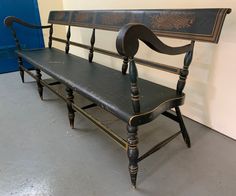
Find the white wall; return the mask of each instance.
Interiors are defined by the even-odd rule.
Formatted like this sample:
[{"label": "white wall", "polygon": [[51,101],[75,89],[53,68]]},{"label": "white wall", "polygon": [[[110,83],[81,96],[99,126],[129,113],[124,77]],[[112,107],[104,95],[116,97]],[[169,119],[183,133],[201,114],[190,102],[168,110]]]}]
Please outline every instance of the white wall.
[{"label": "white wall", "polygon": [[[54,1],[46,0],[38,0],[38,5],[40,13],[41,23],[43,25],[47,25],[48,17],[50,11],[53,10],[63,10],[63,1],[61,0],[52,0]],[[59,37],[64,37],[65,35],[65,28],[64,28],[60,26],[56,26],[54,30],[55,35]],[[49,30],[47,29],[45,30],[43,30],[43,31],[45,46],[49,45],[48,44]],[[54,45],[55,47],[63,49],[64,47],[64,45],[57,42],[55,42]]]},{"label": "white wall", "polygon": [[[78,9],[119,9],[126,8],[130,9],[141,8],[148,8],[152,9],[157,8],[197,8],[220,7],[229,7],[233,9],[233,12],[227,16],[223,29],[220,41],[218,45],[207,43],[196,43],[194,59],[191,65],[189,78],[185,90],[187,96],[185,105],[182,108],[183,114],[224,134],[236,139],[236,121],[234,112],[236,108],[236,89],[234,85],[236,84],[236,69],[234,56],[236,47],[236,13],[236,1],[230,0],[219,1],[219,0],[166,0],[151,0],[147,1],[141,0],[130,0],[126,1],[122,0],[95,0],[91,1],[77,0],[63,0],[63,5],[64,9],[74,10]],[[138,66],[140,77],[148,79],[152,81],[161,83],[169,86],[175,88],[177,79],[176,76],[166,73],[141,66]],[[153,52],[142,44],[138,55],[150,59],[175,65],[176,62],[182,62],[183,57],[166,57]],[[115,51],[115,40],[117,33],[101,31],[97,31],[96,46]],[[72,33],[72,41],[81,41],[88,44],[90,39],[91,30],[73,28]],[[121,69],[121,61],[105,57],[96,53],[95,60],[105,64],[116,69]],[[87,51],[72,47],[71,52],[81,55],[87,58]],[[174,46],[185,43],[187,41],[178,41],[171,39],[161,39]],[[181,63],[177,66],[182,66]]]}]

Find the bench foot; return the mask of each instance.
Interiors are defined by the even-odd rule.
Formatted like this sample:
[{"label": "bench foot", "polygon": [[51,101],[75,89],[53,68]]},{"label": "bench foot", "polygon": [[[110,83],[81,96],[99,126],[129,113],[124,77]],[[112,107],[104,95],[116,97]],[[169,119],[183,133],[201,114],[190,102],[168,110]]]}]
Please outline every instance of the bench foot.
[{"label": "bench foot", "polygon": [[73,116],[69,114],[69,120],[70,126],[73,130],[74,128],[74,113]]},{"label": "bench foot", "polygon": [[133,188],[136,188],[136,184],[138,169],[138,159],[139,153],[137,145],[138,144],[137,129],[138,131],[137,127],[135,127],[128,125],[127,129],[128,131],[128,146],[127,153],[129,160],[129,170],[131,181]]},{"label": "bench foot", "polygon": [[18,57],[18,61],[19,67],[20,75],[22,82],[23,84],[24,82],[24,71],[22,67],[23,67],[23,61],[21,57]]},{"label": "bench foot", "polygon": [[42,101],[43,99],[43,86],[40,81],[41,81],[41,79],[42,75],[40,70],[38,69],[36,69],[36,75],[37,81],[36,79],[38,90],[39,95],[41,99]]},{"label": "bench foot", "polygon": [[70,126],[73,130],[74,128],[74,124],[75,112],[73,108],[72,109],[72,104],[74,103],[73,99],[74,99],[73,93],[73,89],[72,91],[71,89],[67,87],[66,89],[67,93],[67,102],[68,114]]},{"label": "bench foot", "polygon": [[20,68],[20,75],[22,82],[23,84],[24,82],[24,72],[22,68]]},{"label": "bench foot", "polygon": [[191,143],[190,138],[189,136],[183,120],[181,112],[179,107],[175,107],[176,112],[179,123],[181,130],[182,135],[185,142],[188,148],[191,148]]}]

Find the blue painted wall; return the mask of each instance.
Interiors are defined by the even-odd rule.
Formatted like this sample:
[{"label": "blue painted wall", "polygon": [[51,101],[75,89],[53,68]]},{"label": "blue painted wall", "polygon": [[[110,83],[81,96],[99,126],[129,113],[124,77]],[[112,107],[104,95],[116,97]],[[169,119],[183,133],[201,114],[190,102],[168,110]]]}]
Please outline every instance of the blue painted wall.
[{"label": "blue painted wall", "polygon": [[[14,51],[16,50],[14,41],[10,31],[3,23],[5,17],[10,15],[11,16],[15,16],[20,18],[28,22],[40,25],[41,24],[40,20],[39,11],[38,7],[37,0],[0,0],[0,73],[4,73],[8,72],[17,71],[18,69],[17,59]],[[42,30],[34,30],[23,27],[19,25],[14,25],[17,32],[17,35],[20,41],[22,48],[40,48],[44,47],[44,44]],[[30,65],[28,64],[25,66],[30,67]]]}]

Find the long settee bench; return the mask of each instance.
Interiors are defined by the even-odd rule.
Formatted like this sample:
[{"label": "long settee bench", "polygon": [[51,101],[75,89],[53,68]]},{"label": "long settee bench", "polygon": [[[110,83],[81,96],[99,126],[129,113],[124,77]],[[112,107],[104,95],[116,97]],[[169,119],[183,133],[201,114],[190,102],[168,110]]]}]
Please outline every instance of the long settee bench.
[{"label": "long settee bench", "polygon": [[[5,19],[5,24],[10,28],[16,43],[20,74],[23,83],[25,71],[36,79],[39,95],[43,99],[43,87],[47,87],[67,102],[69,121],[72,128],[74,127],[75,110],[89,119],[127,151],[129,162],[129,169],[132,185],[136,188],[136,181],[138,170],[138,162],[139,162],[164,146],[181,133],[187,146],[191,146],[190,139],[185,126],[179,107],[184,104],[185,95],[183,91],[189,71],[189,67],[192,61],[194,45],[195,41],[199,41],[217,43],[219,39],[224,20],[227,14],[232,11],[228,9],[179,9],[175,10],[103,10],[89,11],[85,10],[77,11],[51,11],[48,20],[49,25],[45,26],[39,26],[27,23],[11,15]],[[138,144],[138,126],[148,123],[152,121],[161,114],[177,122],[181,130],[155,146],[139,157]],[[24,50],[22,48],[14,27],[14,22],[33,29],[49,29],[49,37],[48,48]],[[176,90],[139,78],[136,63],[165,71],[179,75]],[[163,64],[135,57],[139,47],[139,40],[143,41],[148,47],[157,52],[168,55],[174,55],[185,54],[184,63],[183,68]],[[86,112],[86,109],[98,106],[116,116],[118,118],[127,123],[127,139],[121,137],[117,135],[110,129]],[[95,47],[95,29],[100,29],[110,31],[119,31],[116,42],[116,46],[118,53]],[[92,33],[90,45],[70,41],[72,26],[90,28],[92,29]],[[94,52],[96,52],[123,60],[121,71],[115,70],[93,61]],[[52,84],[56,84],[63,83],[66,87],[67,97],[65,97],[54,90],[51,85],[42,79],[41,70],[57,81]],[[161,36],[173,38],[190,40],[189,44],[178,47],[171,47],[163,43],[157,36]],[[68,26],[67,34],[65,39],[53,37],[53,25],[63,25]],[[93,103],[81,108],[73,102],[73,92],[76,92],[90,100]],[[88,59],[82,58],[69,53],[71,45],[80,47],[89,50]],[[60,50],[52,47],[52,41],[57,41],[65,43],[65,51]],[[24,67],[23,60],[27,61],[35,67],[36,74],[34,74]],[[175,109],[176,115],[168,110]],[[126,73],[129,67],[129,74]]]}]

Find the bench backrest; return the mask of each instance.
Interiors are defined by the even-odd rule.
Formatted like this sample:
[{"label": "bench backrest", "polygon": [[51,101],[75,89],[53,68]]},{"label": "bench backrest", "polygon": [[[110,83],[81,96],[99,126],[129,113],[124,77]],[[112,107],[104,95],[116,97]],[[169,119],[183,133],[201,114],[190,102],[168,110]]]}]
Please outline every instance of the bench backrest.
[{"label": "bench backrest", "polygon": [[[226,15],[231,12],[231,9],[223,8],[219,9],[185,9],[139,10],[91,10],[69,11],[51,11],[49,17],[48,22],[51,26],[49,41],[49,47],[51,47],[53,40],[66,43],[65,52],[68,53],[70,44],[72,45],[81,47],[90,50],[88,60],[92,63],[94,51],[107,55],[119,58],[123,58],[122,73],[125,74],[130,63],[129,72],[132,87],[131,88],[131,95],[135,113],[140,112],[139,96],[139,92],[137,84],[138,73],[135,62],[158,69],[179,75],[176,92],[181,95],[189,72],[188,70],[192,60],[194,44],[195,41],[201,41],[214,43],[218,43],[221,31]],[[138,49],[138,40],[142,40],[145,44],[154,50],[161,53],[174,55],[177,54],[185,53],[184,65],[182,69],[177,67],[135,58],[130,54],[135,54]],[[119,54],[99,48],[94,47],[95,41],[95,29],[99,29],[111,31],[119,31],[116,44]],[[90,42],[90,46],[84,44],[72,42],[70,41],[71,31],[71,26],[84,27],[93,29]],[[156,36],[160,36],[191,40],[190,44],[180,47],[170,47],[161,42]],[[53,28],[53,24],[66,25],[69,27],[67,33],[67,40],[60,39],[52,36]],[[128,33],[130,27],[134,27],[132,32]],[[122,40],[126,37],[126,43]]]},{"label": "bench backrest", "polygon": [[52,24],[57,24],[90,28],[100,29],[114,31],[119,31],[121,27],[128,23],[139,23],[143,24],[149,28],[158,36],[163,36],[167,37],[187,39],[197,41],[205,41],[210,42],[217,43],[219,39],[221,30],[226,14],[230,13],[230,9],[222,8],[224,9],[180,9],[172,10],[174,9],[148,10],[96,10],[66,11],[51,11],[49,17],[48,22]]},{"label": "bench backrest", "polygon": [[[51,11],[49,15],[48,22],[52,25],[51,27],[49,39],[49,47],[52,47],[52,40],[61,42],[66,44],[65,52],[68,53],[70,44],[79,47],[90,50],[89,57],[89,61],[92,61],[94,51],[100,53],[118,58],[123,59],[122,73],[126,73],[127,67],[128,59],[114,52],[99,48],[94,47],[95,39],[95,29],[101,29],[111,31],[119,31],[126,23],[139,23],[143,24],[152,30],[157,36],[161,36],[174,38],[191,40],[192,42],[197,41],[202,41],[216,43],[220,40],[219,39],[224,20],[227,14],[231,12],[231,9],[225,8],[219,9],[159,9],[151,10],[153,9],[145,10],[90,10],[68,11]],[[71,26],[84,27],[93,29],[90,45],[70,41],[71,32],[70,28]],[[176,67],[146,60],[143,59],[135,58],[136,62],[140,64],[179,75],[182,69]],[[67,38],[66,40],[59,38],[53,36],[53,25],[55,24],[68,26]]]}]

